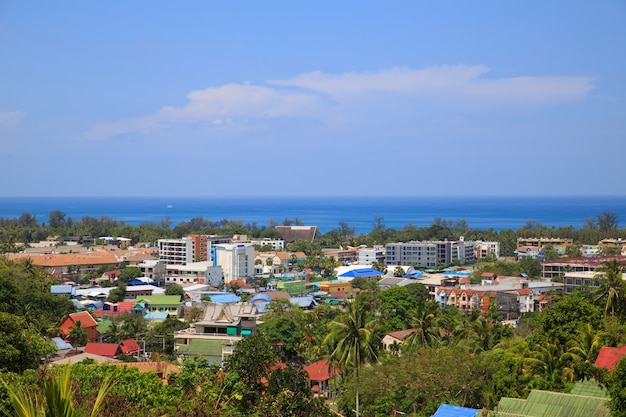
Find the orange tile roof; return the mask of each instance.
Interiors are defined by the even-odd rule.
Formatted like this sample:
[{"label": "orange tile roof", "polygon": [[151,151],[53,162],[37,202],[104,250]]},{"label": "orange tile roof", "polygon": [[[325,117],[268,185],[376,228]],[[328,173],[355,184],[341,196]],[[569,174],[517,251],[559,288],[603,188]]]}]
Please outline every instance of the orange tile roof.
[{"label": "orange tile roof", "polygon": [[81,322],[81,327],[85,328],[88,327],[93,327],[99,325],[89,312],[83,311],[84,312],[70,313],[69,316],[73,323]]},{"label": "orange tile roof", "polygon": [[[118,263],[117,258],[109,252],[105,253],[101,253],[89,252],[91,253],[69,254],[41,254],[43,255],[29,254],[28,256],[35,265],[46,267],[58,267],[74,265],[95,265],[114,264]],[[24,259],[27,256],[16,256],[14,260]]]},{"label": "orange tile roof", "polygon": [[328,359],[322,359],[309,365],[302,370],[308,374],[308,380],[315,381],[325,381],[339,374],[338,369],[334,366],[330,366]]}]

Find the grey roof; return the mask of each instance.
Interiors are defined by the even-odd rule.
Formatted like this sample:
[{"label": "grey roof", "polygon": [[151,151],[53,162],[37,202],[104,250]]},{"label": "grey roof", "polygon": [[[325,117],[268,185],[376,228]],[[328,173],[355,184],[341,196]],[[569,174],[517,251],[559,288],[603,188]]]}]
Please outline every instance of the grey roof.
[{"label": "grey roof", "polygon": [[303,297],[293,297],[289,298],[290,303],[302,308],[307,308],[311,306],[311,305],[316,306],[319,304],[314,300],[314,298],[310,296],[305,296]]},{"label": "grey roof", "polygon": [[52,285],[51,288],[51,293],[54,294],[60,294],[75,295],[76,293],[76,289],[71,285]]},{"label": "grey roof", "polygon": [[205,309],[205,314],[203,319],[195,325],[234,324],[240,323],[240,317],[254,317],[258,316],[256,305],[248,303],[228,304],[208,303]]}]

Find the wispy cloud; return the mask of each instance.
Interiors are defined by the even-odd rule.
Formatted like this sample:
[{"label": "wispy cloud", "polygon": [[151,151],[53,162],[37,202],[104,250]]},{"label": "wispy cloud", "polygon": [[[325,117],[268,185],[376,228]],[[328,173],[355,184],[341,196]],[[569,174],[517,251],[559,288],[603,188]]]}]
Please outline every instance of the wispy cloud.
[{"label": "wispy cloud", "polygon": [[152,115],[124,119],[95,126],[86,134],[91,137],[108,137],[131,132],[156,130],[182,124],[203,124],[209,126],[241,126],[282,118],[301,118],[318,120],[322,122],[337,122],[338,116],[349,106],[353,118],[355,106],[365,109],[380,105],[381,95],[386,100],[394,100],[394,97],[425,102],[435,100],[439,105],[447,103],[470,107],[478,105],[499,107],[503,105],[541,105],[571,101],[581,99],[594,88],[593,80],[586,77],[530,76],[507,78],[488,78],[489,68],[482,65],[472,66],[459,65],[455,66],[441,66],[422,69],[394,68],[368,73],[327,74],[318,71],[299,75],[289,79],[271,80],[264,85],[230,84],[190,92],[187,96],[188,103],[181,107],[165,106]]},{"label": "wispy cloud", "polygon": [[593,89],[592,79],[585,77],[523,77],[492,79],[484,77],[491,70],[486,66],[459,66],[441,66],[415,70],[408,68],[394,68],[371,73],[348,73],[337,75],[314,72],[300,75],[291,79],[268,81],[272,85],[299,87],[324,93],[338,100],[378,93],[391,93],[424,98],[435,97],[439,98],[452,97],[456,100],[460,98],[468,101],[484,98],[512,104],[520,101],[537,103],[567,101],[581,98]]},{"label": "wispy cloud", "polygon": [[19,125],[26,114],[23,112],[16,111],[2,112],[0,110],[0,128],[10,128],[19,126]]}]

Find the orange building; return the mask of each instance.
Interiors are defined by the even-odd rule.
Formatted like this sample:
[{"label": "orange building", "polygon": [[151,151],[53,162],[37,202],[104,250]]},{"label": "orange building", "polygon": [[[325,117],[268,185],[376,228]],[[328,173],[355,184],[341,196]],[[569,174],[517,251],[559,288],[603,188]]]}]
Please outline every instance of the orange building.
[{"label": "orange building", "polygon": [[88,342],[93,342],[97,340],[97,322],[91,315],[89,312],[83,311],[85,312],[72,313],[67,316],[58,326],[63,336],[66,338],[72,329],[80,322],[80,326],[86,331]]}]

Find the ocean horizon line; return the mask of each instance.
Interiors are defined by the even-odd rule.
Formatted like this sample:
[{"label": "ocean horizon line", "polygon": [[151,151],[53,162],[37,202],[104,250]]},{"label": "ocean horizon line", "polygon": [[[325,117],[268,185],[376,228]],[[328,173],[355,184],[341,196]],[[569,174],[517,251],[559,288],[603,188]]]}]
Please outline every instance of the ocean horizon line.
[{"label": "ocean horizon line", "polygon": [[426,194],[422,195],[418,194],[383,195],[385,194],[352,195],[296,194],[256,195],[249,194],[247,195],[222,195],[218,196],[214,195],[72,195],[38,196],[34,195],[22,196],[0,196],[0,199],[43,199],[86,198],[90,199],[111,198],[127,198],[142,199],[146,198],[157,199],[171,198],[192,199],[220,199],[271,198],[320,198],[331,199],[336,198],[340,199],[359,198],[449,198],[453,199],[462,198],[493,198],[497,199],[504,198],[626,198],[626,194],[487,194],[483,195],[477,194]]}]

